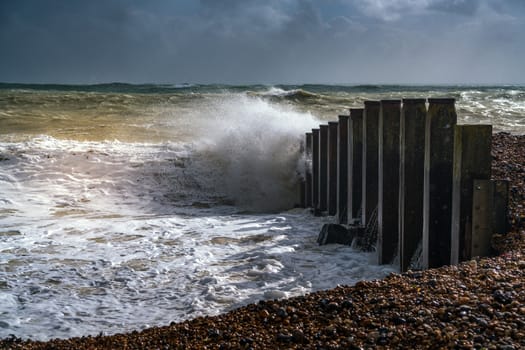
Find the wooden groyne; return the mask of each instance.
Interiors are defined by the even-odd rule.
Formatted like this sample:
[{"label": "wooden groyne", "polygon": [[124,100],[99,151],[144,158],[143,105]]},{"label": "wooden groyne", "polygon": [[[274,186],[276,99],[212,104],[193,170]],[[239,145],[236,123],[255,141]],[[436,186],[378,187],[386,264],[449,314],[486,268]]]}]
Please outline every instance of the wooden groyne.
[{"label": "wooden groyne", "polygon": [[[458,125],[454,99],[444,98],[365,101],[363,109],[353,108],[348,115],[339,116],[338,120],[324,124],[306,134],[306,155],[310,160],[301,192],[302,206],[312,208],[316,214],[333,216],[338,224],[337,235],[344,226],[345,237],[339,240],[370,250],[376,250],[378,264],[399,263],[400,270],[423,269],[458,263],[479,256],[490,255],[492,233],[507,233],[508,182],[491,180],[491,149],[492,125]],[[330,234],[330,228],[324,227],[322,235]],[[323,242],[335,241],[324,237]]]}]

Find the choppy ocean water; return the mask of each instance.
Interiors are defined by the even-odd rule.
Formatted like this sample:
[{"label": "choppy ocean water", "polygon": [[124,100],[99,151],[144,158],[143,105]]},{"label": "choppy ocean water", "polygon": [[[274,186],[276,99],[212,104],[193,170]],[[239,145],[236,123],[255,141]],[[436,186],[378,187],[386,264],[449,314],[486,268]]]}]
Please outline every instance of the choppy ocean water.
[{"label": "choppy ocean water", "polygon": [[111,84],[88,86],[32,85],[0,84],[0,337],[10,336],[39,339],[123,332],[221,312],[262,299],[287,297],[385,276],[396,268],[376,265],[374,255],[338,245],[318,247],[315,241],[321,225],[332,218],[314,218],[307,210],[291,209],[297,201],[297,180],[303,170],[299,150],[305,132],[327,120],[334,120],[351,107],[362,107],[363,100],[408,97],[454,97],[460,123],[491,123],[496,131],[525,133],[525,86],[337,86],[315,85],[293,86],[142,85]]}]

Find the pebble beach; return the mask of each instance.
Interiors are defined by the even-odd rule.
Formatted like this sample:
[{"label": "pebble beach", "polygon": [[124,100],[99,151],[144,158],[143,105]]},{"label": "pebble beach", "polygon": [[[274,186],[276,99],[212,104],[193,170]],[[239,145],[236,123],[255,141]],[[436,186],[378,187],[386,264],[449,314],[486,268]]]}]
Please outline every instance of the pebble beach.
[{"label": "pebble beach", "polygon": [[415,349],[519,349],[525,346],[525,136],[506,133],[493,134],[493,158],[492,175],[494,179],[506,179],[510,180],[509,211],[510,232],[504,235],[496,233],[493,240],[494,256],[474,259],[455,266],[390,275],[383,280],[363,281],[351,286],[343,286],[298,297],[254,303],[218,316],[197,318],[183,322],[129,333],[104,336],[102,329],[100,335],[40,342],[21,339],[14,336],[0,340],[0,349],[391,349],[400,348]]}]

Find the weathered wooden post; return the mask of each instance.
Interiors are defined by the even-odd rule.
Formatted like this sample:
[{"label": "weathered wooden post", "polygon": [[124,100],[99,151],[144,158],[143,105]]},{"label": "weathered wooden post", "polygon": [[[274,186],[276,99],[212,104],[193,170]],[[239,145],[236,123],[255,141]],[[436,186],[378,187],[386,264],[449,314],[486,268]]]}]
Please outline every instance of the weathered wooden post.
[{"label": "weathered wooden post", "polygon": [[[474,239],[473,232],[473,196],[480,193],[474,189],[474,180],[490,180],[492,158],[491,154],[492,134],[492,125],[456,125],[455,130],[454,153],[454,177],[451,240],[451,265],[471,259]],[[484,184],[480,187],[486,188],[485,195],[492,198],[492,184]],[[492,207],[489,213],[491,218],[490,223],[492,223]]]},{"label": "weathered wooden post", "polygon": [[471,211],[472,215],[471,228],[471,241],[464,244],[469,244],[470,259],[477,256],[488,256],[491,252],[491,246],[492,236],[495,232],[505,234],[507,230],[508,181],[504,180],[490,180],[484,179],[482,180],[474,179],[472,190],[472,204]]},{"label": "weathered wooden post", "polygon": [[348,180],[349,176],[348,169],[348,140],[349,116],[341,115],[338,118],[337,147],[338,150],[337,155],[337,170],[338,174],[337,191],[337,212],[338,222],[345,225],[348,221],[347,215],[348,203]]},{"label": "weathered wooden post", "polygon": [[377,208],[378,200],[378,135],[379,113],[380,105],[379,101],[364,101],[365,106],[363,114],[363,159],[362,180],[363,184],[362,201],[362,217],[361,221],[363,225],[367,226]]},{"label": "weathered wooden post", "polygon": [[[474,178],[472,185],[472,195],[470,211],[469,223],[470,235],[469,239],[464,239],[463,246],[465,251],[469,254],[468,258],[479,256],[489,256],[491,247],[491,240],[493,232],[493,207],[494,189],[493,182],[487,179],[479,180]],[[460,256],[461,259],[461,251]]]},{"label": "weathered wooden post", "polygon": [[451,264],[451,240],[450,233],[452,221],[452,198],[453,176],[454,134],[457,117],[454,105],[454,99],[441,98],[439,99],[433,98],[428,100],[429,104],[426,126],[424,189],[422,258],[423,268],[431,268]]},{"label": "weathered wooden post", "polygon": [[425,127],[427,111],[424,99],[403,99],[400,124],[400,158],[399,181],[399,249],[400,271],[407,271],[413,256],[422,240],[423,222],[423,205],[425,141]]},{"label": "weathered wooden post", "polygon": [[321,212],[325,212],[327,210],[328,202],[328,190],[327,186],[328,182],[327,180],[328,170],[328,125],[320,125],[319,138],[319,184],[318,182],[319,204],[318,208]]},{"label": "weathered wooden post", "polygon": [[349,162],[349,187],[347,203],[348,203],[348,223],[355,224],[359,224],[364,225],[361,221],[362,195],[363,185],[362,186],[363,164],[363,109],[355,109],[350,109],[348,149]]},{"label": "weathered wooden post", "polygon": [[312,208],[317,209],[319,206],[319,147],[319,135],[320,129],[312,129]]},{"label": "weathered wooden post", "polygon": [[391,264],[398,250],[398,242],[399,191],[400,148],[399,144],[400,134],[400,124],[401,100],[381,100],[378,128],[378,162],[378,227],[377,246],[378,260],[379,264]]},{"label": "weathered wooden post", "polygon": [[306,160],[305,179],[305,207],[312,207],[312,149],[312,133],[307,131],[306,136],[306,156],[307,162]]},{"label": "weathered wooden post", "polygon": [[337,165],[338,139],[337,141],[338,127],[338,122],[332,122],[332,121],[328,123],[328,173],[327,177],[328,185],[328,192],[327,207],[328,215],[336,215],[337,211],[337,184],[338,180]]},{"label": "weathered wooden post", "polygon": [[[305,178],[301,178],[298,185],[299,185],[299,207],[304,208],[306,207],[306,191],[305,193],[306,182]],[[300,144],[300,148],[299,153],[302,154],[305,152],[305,144],[306,143],[302,142]]]}]

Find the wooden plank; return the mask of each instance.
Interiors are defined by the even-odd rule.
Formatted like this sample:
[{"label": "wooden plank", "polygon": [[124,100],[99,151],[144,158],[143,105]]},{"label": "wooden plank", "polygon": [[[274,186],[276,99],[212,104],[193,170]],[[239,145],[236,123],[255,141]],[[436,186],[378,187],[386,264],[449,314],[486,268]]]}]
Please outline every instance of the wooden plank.
[{"label": "wooden plank", "polygon": [[399,143],[400,133],[400,124],[401,100],[380,100],[378,148],[378,229],[377,244],[378,264],[391,264],[397,253],[398,248],[399,216],[399,183],[400,149]]},{"label": "wooden plank", "polygon": [[328,202],[328,183],[327,179],[328,171],[328,125],[320,125],[319,138],[319,171],[318,194],[319,201],[318,208],[321,212],[325,212],[327,210]]},{"label": "wooden plank", "polygon": [[403,99],[403,104],[401,112],[400,133],[399,210],[399,242],[400,270],[404,272],[409,268],[411,260],[415,253],[422,239],[423,223],[423,208],[425,133],[425,125],[427,112],[425,103],[425,99]]},{"label": "wooden plank", "polygon": [[363,184],[362,203],[362,217],[361,221],[363,225],[367,225],[377,207],[378,201],[378,135],[379,113],[380,105],[379,101],[365,101],[365,106],[363,114],[363,159],[362,180]]},{"label": "wooden plank", "polygon": [[491,180],[481,180],[475,179],[473,182],[473,194],[471,212],[472,210],[472,232],[470,245],[471,257],[481,256],[479,257],[487,256],[490,254],[491,246],[491,242],[493,231],[493,224],[492,215],[493,209],[494,187]]},{"label": "wooden plank", "polygon": [[320,129],[312,129],[312,207],[316,210],[319,206],[319,135]]},{"label": "wooden plank", "polygon": [[474,179],[483,180],[490,180],[492,159],[491,153],[492,135],[492,125],[457,125],[455,129],[454,156],[454,177],[452,218],[451,237],[451,264],[456,264],[462,261],[470,260],[472,256],[471,248],[472,246],[472,229],[473,185]]},{"label": "wooden plank", "polygon": [[431,268],[451,264],[451,237],[450,233],[452,222],[452,198],[453,176],[454,132],[457,119],[454,103],[454,99],[440,98],[442,99],[429,99],[426,127],[424,187],[424,195],[422,261],[423,268]]},{"label": "wooden plank", "polygon": [[349,178],[348,147],[348,130],[349,116],[341,115],[338,118],[338,135],[337,170],[338,174],[337,189],[337,215],[339,224],[344,224],[348,223],[347,213],[348,205],[348,182]]},{"label": "wooden plank", "polygon": [[336,215],[337,211],[337,191],[338,175],[337,168],[338,136],[338,122],[332,122],[332,121],[328,123],[328,150],[327,183],[328,188],[327,191],[327,211],[330,216]]},{"label": "wooden plank", "polygon": [[312,207],[312,132],[308,132],[306,135],[306,159],[305,180],[305,207]]},{"label": "wooden plank", "polygon": [[363,115],[364,109],[356,109],[350,109],[348,152],[350,169],[349,174],[349,190],[347,203],[349,204],[348,213],[348,223],[355,223],[363,225],[361,222],[362,194],[363,188],[362,182],[363,168]]}]

